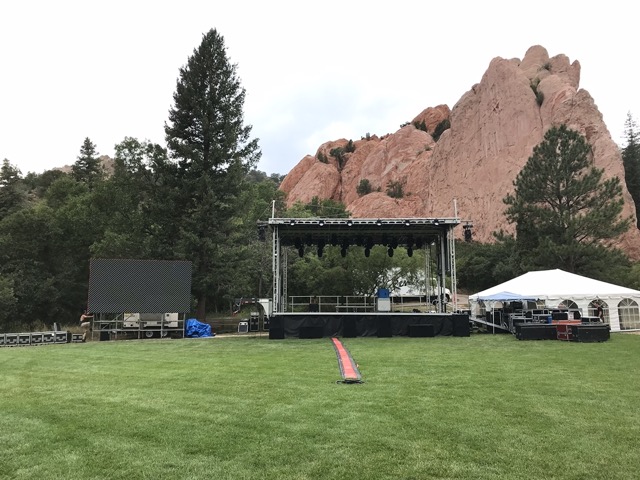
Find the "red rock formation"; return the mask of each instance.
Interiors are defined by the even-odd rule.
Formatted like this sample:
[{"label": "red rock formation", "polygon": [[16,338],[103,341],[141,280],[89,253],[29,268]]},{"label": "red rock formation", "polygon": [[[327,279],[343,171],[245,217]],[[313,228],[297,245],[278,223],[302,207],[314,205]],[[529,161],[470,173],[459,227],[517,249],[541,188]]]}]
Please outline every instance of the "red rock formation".
[{"label": "red rock formation", "polygon": [[[522,60],[494,58],[480,81],[466,92],[451,110],[445,105],[425,109],[408,125],[389,135],[356,141],[354,153],[346,153],[342,165],[329,154],[332,149],[346,146],[347,139],[324,143],[314,157],[307,156],[288,174],[281,186],[290,205],[297,200],[307,202],[314,196],[342,201],[354,217],[368,218],[385,217],[454,217],[454,201],[460,219],[474,221],[474,238],[480,241],[492,241],[492,232],[502,229],[513,232],[513,227],[505,223],[503,197],[513,190],[513,182],[550,126],[564,124],[584,135],[593,149],[595,165],[605,171],[605,178],[616,177],[624,180],[624,170],[620,152],[613,140],[594,101],[586,90],[579,89],[580,65],[578,61],[571,63],[565,55],[550,56],[542,46],[529,48]],[[633,258],[640,259],[640,232],[634,228],[620,239],[619,245]],[[398,200],[385,194],[389,182],[401,182],[405,195]],[[623,181],[624,215],[635,217],[635,207]],[[359,198],[356,189],[362,179],[367,179],[377,192]],[[450,126],[435,143],[431,136],[439,122],[449,118]],[[427,132],[416,128],[424,121]],[[327,158],[327,163],[320,162],[319,158]]]}]

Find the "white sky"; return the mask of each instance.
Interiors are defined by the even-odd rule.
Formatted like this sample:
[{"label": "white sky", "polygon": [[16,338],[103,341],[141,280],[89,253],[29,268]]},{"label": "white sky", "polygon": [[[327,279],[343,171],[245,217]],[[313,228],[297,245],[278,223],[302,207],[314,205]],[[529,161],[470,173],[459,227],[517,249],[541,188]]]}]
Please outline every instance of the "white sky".
[{"label": "white sky", "polygon": [[95,142],[99,153],[113,156],[114,146],[128,136],[165,145],[164,128],[180,68],[201,42],[203,33],[214,27],[225,39],[228,54],[246,90],[245,123],[253,125],[253,137],[258,137],[263,156],[257,168],[268,173],[286,173],[307,154],[313,154],[324,141],[390,133],[428,107],[446,103],[451,108],[472,85],[479,82],[493,57],[522,58],[529,47],[542,44],[551,55],[564,54],[582,64],[580,87],[590,91],[616,143],[624,144],[624,124],[628,112],[640,120],[640,107],[637,27],[639,8],[632,3],[614,0],[596,4],[582,1],[428,1],[325,0],[321,2],[224,0],[138,1],[3,0],[0,4],[0,161],[6,158],[24,174],[75,163],[85,136]]}]

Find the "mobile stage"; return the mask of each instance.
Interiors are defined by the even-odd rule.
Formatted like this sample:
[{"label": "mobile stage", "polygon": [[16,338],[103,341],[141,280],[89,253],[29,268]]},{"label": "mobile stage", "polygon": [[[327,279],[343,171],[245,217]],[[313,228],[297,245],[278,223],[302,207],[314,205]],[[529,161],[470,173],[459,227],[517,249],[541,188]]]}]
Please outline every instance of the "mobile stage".
[{"label": "mobile stage", "polygon": [[[346,337],[367,336],[389,337],[394,335],[427,336],[445,335],[466,336],[470,334],[468,314],[458,312],[456,300],[456,282],[454,228],[462,222],[457,218],[418,218],[386,219],[346,218],[272,218],[265,222],[260,222],[258,228],[265,237],[267,228],[272,234],[272,263],[273,275],[272,296],[263,307],[269,319],[269,338],[276,339],[288,337],[315,338],[330,336],[342,336]],[[375,297],[361,297],[359,302],[348,301],[351,297],[333,297],[336,301],[317,305],[311,295],[305,302],[297,303],[291,300],[287,291],[287,255],[295,249],[302,258],[305,248],[314,248],[320,258],[327,245],[341,246],[342,256],[346,256],[349,247],[355,245],[362,247],[367,258],[373,245],[382,245],[388,248],[388,254],[392,257],[397,246],[403,246],[410,257],[416,249],[425,249],[424,299],[429,311],[394,312],[394,303],[381,288]],[[435,266],[433,275],[436,279],[435,301],[431,302],[431,260],[435,251]],[[443,297],[447,280],[451,286],[451,304]]]}]

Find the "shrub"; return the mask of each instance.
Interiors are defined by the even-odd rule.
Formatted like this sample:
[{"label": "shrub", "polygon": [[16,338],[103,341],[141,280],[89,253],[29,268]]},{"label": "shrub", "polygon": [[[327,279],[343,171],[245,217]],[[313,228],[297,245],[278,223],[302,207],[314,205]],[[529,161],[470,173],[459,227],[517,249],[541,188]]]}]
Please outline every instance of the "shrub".
[{"label": "shrub", "polygon": [[317,159],[321,162],[326,164],[328,161],[327,156],[322,152],[318,152],[317,157]]},{"label": "shrub", "polygon": [[330,155],[334,157],[337,160],[339,169],[342,169],[343,166],[346,161],[345,153],[345,149],[342,147],[337,147],[335,148],[330,150]]},{"label": "shrub", "polygon": [[540,82],[540,78],[536,78],[532,80],[531,79],[530,86],[535,95],[536,99],[538,105],[541,106],[544,100],[544,96],[543,92],[539,91],[538,88]]},{"label": "shrub", "polygon": [[432,135],[433,139],[437,142],[444,131],[445,131],[450,128],[450,120],[448,119],[444,119],[436,126]]},{"label": "shrub", "polygon": [[386,189],[386,193],[389,197],[396,198],[404,198],[404,188],[405,180],[399,180],[397,181],[388,181]]},{"label": "shrub", "polygon": [[370,181],[367,179],[361,179],[356,189],[357,193],[360,197],[368,194],[372,192],[372,187]]},{"label": "shrub", "polygon": [[427,132],[427,129],[425,121],[424,120],[421,122],[415,121],[413,124],[416,129],[421,130],[425,132]]},{"label": "shrub", "polygon": [[355,150],[355,145],[353,141],[353,140],[350,139],[347,144],[345,148],[345,152],[350,153],[354,152]]}]

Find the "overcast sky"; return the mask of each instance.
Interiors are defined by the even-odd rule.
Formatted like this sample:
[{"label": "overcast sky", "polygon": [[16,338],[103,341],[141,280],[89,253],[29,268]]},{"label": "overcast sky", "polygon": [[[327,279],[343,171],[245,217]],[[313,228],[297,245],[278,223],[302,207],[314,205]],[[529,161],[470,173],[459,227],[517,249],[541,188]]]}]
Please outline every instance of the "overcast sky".
[{"label": "overcast sky", "polygon": [[86,136],[96,144],[99,153],[113,156],[114,146],[128,136],[165,145],[164,128],[179,72],[208,29],[215,28],[225,39],[228,54],[246,90],[245,123],[253,125],[253,137],[258,137],[262,155],[258,170],[285,174],[307,154],[313,154],[322,143],[341,138],[358,139],[366,134],[392,133],[427,107],[442,104],[452,106],[481,78],[493,57],[522,58],[529,47],[542,44],[551,55],[564,54],[582,66],[580,86],[591,93],[615,142],[621,145],[627,112],[640,119],[637,6],[617,0],[597,4],[579,1],[402,1],[242,1],[76,1],[1,1],[0,6],[0,155],[26,174],[74,163]]}]

